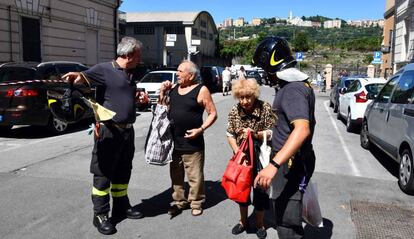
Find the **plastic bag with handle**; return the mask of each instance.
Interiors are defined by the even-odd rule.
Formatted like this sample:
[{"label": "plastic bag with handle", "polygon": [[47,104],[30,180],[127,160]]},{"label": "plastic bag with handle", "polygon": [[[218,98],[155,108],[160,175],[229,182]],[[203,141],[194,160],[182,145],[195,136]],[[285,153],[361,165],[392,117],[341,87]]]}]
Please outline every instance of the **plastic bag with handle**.
[{"label": "plastic bag with handle", "polygon": [[317,190],[317,185],[311,182],[309,182],[303,195],[302,219],[308,224],[315,227],[323,227],[323,219],[321,213],[320,206],[318,201]]}]

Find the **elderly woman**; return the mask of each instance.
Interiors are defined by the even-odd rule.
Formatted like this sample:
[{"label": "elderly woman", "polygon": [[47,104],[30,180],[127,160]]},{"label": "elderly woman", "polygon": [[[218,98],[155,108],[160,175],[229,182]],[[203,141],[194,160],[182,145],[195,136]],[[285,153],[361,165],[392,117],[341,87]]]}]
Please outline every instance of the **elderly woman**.
[{"label": "elderly woman", "polygon": [[[236,153],[241,143],[246,136],[248,130],[250,129],[254,140],[262,141],[271,139],[272,132],[271,129],[276,121],[276,117],[271,108],[270,104],[259,99],[259,86],[255,79],[238,79],[232,85],[232,94],[239,102],[233,107],[228,116],[228,121],[227,136],[228,142],[234,153]],[[265,238],[267,235],[264,225],[264,210],[269,208],[269,198],[267,194],[259,189],[253,189],[253,205],[255,209],[256,217],[256,225],[257,229],[256,234],[259,238]],[[248,213],[248,207],[251,203],[250,198],[247,203],[239,203],[240,215],[240,221],[232,228],[232,234],[236,235],[242,233],[248,227],[247,223]],[[253,162],[254,168],[254,175],[257,175],[259,160],[256,156]],[[266,131],[266,139],[263,138],[263,132]]]}]

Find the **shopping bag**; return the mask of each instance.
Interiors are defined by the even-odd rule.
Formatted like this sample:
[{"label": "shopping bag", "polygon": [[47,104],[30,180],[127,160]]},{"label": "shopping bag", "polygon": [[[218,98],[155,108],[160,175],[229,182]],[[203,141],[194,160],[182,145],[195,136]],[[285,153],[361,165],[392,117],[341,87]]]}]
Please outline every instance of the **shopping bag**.
[{"label": "shopping bag", "polygon": [[306,188],[305,192],[303,196],[302,209],[302,219],[308,224],[315,227],[323,227],[323,221],[321,213],[320,206],[318,201],[317,190],[317,186],[311,182],[309,182]]},{"label": "shopping bag", "polygon": [[231,200],[244,203],[247,202],[250,196],[250,192],[252,183],[253,163],[253,142],[250,130],[248,131],[246,139],[244,139],[235,155],[229,161],[225,171],[223,175],[221,185],[225,190],[227,195]]},{"label": "shopping bag", "polygon": [[172,135],[170,128],[171,127],[170,122],[168,118],[168,112],[167,110],[168,106],[159,104],[157,104],[154,112],[154,116],[148,133],[145,148],[145,158],[147,163],[153,165],[166,165],[172,161],[172,154],[174,146]]},{"label": "shopping bag", "polygon": [[263,169],[264,168],[269,164],[269,163],[271,151],[271,147],[267,145],[267,136],[266,134],[267,130],[264,130],[263,133],[263,139],[262,144],[260,147],[260,152],[259,157],[260,163]]}]

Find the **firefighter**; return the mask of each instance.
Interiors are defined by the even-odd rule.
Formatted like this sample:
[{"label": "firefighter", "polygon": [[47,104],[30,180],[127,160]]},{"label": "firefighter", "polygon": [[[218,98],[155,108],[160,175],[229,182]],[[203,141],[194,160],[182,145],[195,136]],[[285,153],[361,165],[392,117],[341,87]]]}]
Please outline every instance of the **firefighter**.
[{"label": "firefighter", "polygon": [[275,209],[275,216],[277,228],[278,238],[285,239],[303,238],[304,232],[302,225],[302,199],[303,193],[315,167],[315,157],[312,145],[312,140],[315,124],[314,112],[315,106],[315,96],[313,90],[308,82],[308,76],[294,67],[296,63],[292,55],[287,41],[279,37],[266,37],[257,47],[253,57],[253,64],[263,68],[271,79],[277,83],[277,90],[273,104],[273,110],[277,113],[278,123],[273,127],[272,144],[272,153],[269,165],[259,172],[254,182],[255,187],[266,189],[271,187],[270,197]]},{"label": "firefighter", "polygon": [[[133,81],[133,76],[132,71],[140,61],[142,43],[131,37],[123,37],[117,47],[117,59],[110,62],[102,63],[98,64],[87,70],[82,72],[69,72],[62,77],[76,84],[87,84],[91,87],[96,87],[97,102],[109,110],[115,112],[115,116],[110,120],[101,121],[96,124],[90,171],[93,175],[92,199],[94,212],[93,224],[100,233],[107,235],[116,233],[115,224],[125,218],[136,219],[142,218],[143,214],[131,206],[128,197],[127,190],[131,174],[132,164],[135,149],[134,142],[134,131],[133,124],[136,119],[135,99],[136,89],[136,82]],[[110,193],[112,196],[113,201],[112,214],[112,218],[109,218],[110,206]]]}]

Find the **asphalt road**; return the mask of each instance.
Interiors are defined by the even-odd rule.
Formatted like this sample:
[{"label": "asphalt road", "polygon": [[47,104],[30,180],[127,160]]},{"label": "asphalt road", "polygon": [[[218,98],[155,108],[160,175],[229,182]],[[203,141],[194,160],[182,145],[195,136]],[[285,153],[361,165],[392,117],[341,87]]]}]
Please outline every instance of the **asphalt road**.
[{"label": "asphalt road", "polygon": [[[188,209],[173,219],[166,214],[171,198],[169,171],[167,166],[162,167],[147,165],[144,159],[143,147],[151,116],[151,112],[140,112],[135,124],[136,140],[136,150],[133,171],[129,189],[131,203],[144,211],[146,217],[139,220],[125,220],[117,225],[118,233],[112,236],[101,236],[92,225],[92,205],[90,196],[92,178],[89,172],[89,165],[92,147],[92,136],[86,133],[87,124],[75,127],[67,134],[59,136],[50,136],[40,128],[24,127],[13,129],[11,133],[0,133],[0,238],[152,238],[257,238],[252,229],[238,236],[231,235],[231,229],[238,221],[238,205],[227,199],[219,183],[231,152],[225,138],[227,114],[236,101],[230,96],[214,94],[213,98],[219,111],[219,120],[205,132],[206,148],[205,178],[207,189],[207,199],[203,216],[193,217]],[[317,123],[314,139],[314,146],[317,158],[316,170],[312,180],[318,187],[320,204],[325,227],[318,229],[305,226],[307,238],[391,238],[406,238],[393,231],[380,231],[373,223],[366,225],[368,221],[378,222],[379,216],[374,214],[361,221],[362,210],[356,206],[361,201],[369,205],[382,205],[387,209],[401,208],[414,215],[414,197],[403,194],[398,187],[396,176],[399,167],[378,151],[366,151],[359,146],[359,134],[346,132],[344,123],[338,121],[328,106],[328,93],[317,93],[316,117]],[[272,216],[267,212],[268,238],[277,238],[276,230],[272,228]],[[274,91],[268,87],[262,87],[262,99],[272,102]],[[394,227],[400,230],[401,226],[414,228],[414,219],[405,223]],[[390,215],[386,224],[391,226],[399,222]],[[367,228],[380,234],[365,234]]]}]

